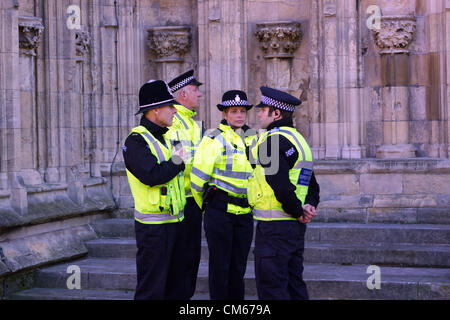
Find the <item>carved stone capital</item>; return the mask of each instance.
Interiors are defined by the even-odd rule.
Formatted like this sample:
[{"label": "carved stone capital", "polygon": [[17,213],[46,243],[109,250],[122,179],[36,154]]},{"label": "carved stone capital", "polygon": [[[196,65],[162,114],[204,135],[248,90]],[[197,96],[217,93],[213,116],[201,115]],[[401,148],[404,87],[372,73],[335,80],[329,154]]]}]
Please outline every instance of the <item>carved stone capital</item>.
[{"label": "carved stone capital", "polygon": [[416,30],[416,18],[413,16],[382,16],[379,30],[378,28],[372,29],[373,35],[380,54],[409,54],[409,46],[412,42],[414,38]]},{"label": "carved stone capital", "polygon": [[262,49],[265,54],[264,58],[292,58],[295,52],[300,45],[302,39],[301,24],[297,22],[285,22],[269,22],[256,24],[258,30],[254,33],[260,44]]},{"label": "carved stone capital", "polygon": [[90,49],[91,37],[88,31],[78,30],[75,33],[75,39],[76,53],[77,61],[82,61],[84,60],[84,56],[88,53]]},{"label": "carved stone capital", "polygon": [[19,17],[19,50],[21,54],[36,56],[36,50],[38,47],[41,40],[41,36],[44,29],[44,27],[40,18],[28,16]]},{"label": "carved stone capital", "polygon": [[149,34],[148,36],[149,46],[151,50],[157,58],[156,62],[170,62],[177,61],[182,62],[184,61],[183,57],[190,49],[191,42],[190,27],[166,26],[168,27],[155,27],[148,30]]}]

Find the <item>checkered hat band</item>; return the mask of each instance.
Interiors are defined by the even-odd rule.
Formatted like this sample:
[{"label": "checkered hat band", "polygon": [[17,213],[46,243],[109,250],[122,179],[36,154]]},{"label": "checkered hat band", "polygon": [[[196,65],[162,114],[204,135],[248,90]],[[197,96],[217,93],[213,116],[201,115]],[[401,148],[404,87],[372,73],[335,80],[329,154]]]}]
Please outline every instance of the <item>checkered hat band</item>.
[{"label": "checkered hat band", "polygon": [[270,105],[276,107],[276,108],[291,112],[294,112],[296,106],[294,105],[279,101],[273,99],[269,97],[267,97],[263,95],[261,98],[261,102],[266,105]]},{"label": "checkered hat band", "polygon": [[221,105],[226,106],[249,106],[248,101],[244,100],[237,101],[235,100],[229,100],[227,101],[222,101]]},{"label": "checkered hat band", "polygon": [[172,92],[176,92],[178,90],[182,88],[188,84],[193,80],[195,79],[194,75],[183,80],[170,88],[170,89]]}]

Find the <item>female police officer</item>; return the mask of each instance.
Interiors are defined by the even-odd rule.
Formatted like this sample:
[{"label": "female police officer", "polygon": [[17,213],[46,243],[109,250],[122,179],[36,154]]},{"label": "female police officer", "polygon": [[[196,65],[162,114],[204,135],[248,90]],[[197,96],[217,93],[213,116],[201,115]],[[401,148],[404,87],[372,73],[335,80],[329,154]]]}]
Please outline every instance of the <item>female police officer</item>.
[{"label": "female police officer", "polygon": [[250,207],[247,200],[247,189],[248,179],[252,172],[252,168],[248,158],[249,149],[252,143],[256,143],[256,137],[246,125],[247,111],[253,107],[248,103],[246,94],[242,91],[234,90],[226,92],[223,96],[221,104],[217,105],[218,109],[223,112],[223,119],[219,128],[204,137],[196,152],[191,173],[191,187],[194,198],[200,207],[205,210],[204,219],[204,225],[209,251],[209,282],[210,296],[212,300],[220,300],[224,299],[237,300],[244,300],[244,276],[253,234],[253,222]]}]

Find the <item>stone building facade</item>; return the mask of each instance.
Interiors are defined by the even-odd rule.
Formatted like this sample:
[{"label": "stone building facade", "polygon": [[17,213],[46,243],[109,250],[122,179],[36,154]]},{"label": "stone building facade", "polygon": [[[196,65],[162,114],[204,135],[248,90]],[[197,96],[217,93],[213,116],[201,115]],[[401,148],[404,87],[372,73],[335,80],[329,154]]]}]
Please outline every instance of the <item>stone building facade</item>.
[{"label": "stone building facade", "polygon": [[[0,277],[76,254],[81,240],[90,236],[90,231],[82,226],[88,221],[100,218],[112,212],[128,212],[133,205],[121,155],[121,145],[131,129],[140,121],[134,114],[138,108],[138,89],[148,79],[170,79],[193,67],[199,80],[205,83],[201,88],[205,96],[197,116],[209,129],[217,126],[222,117],[215,107],[224,92],[231,89],[245,89],[251,102],[257,103],[260,97],[259,86],[266,85],[283,89],[304,100],[295,116],[296,126],[308,140],[313,151],[317,176],[322,188],[321,220],[370,221],[425,222],[435,218],[447,223],[450,206],[450,103],[450,0],[105,0],[1,0],[0,5],[0,249]],[[252,109],[248,125],[257,128],[256,114]],[[76,232],[63,232],[70,227]]]}]

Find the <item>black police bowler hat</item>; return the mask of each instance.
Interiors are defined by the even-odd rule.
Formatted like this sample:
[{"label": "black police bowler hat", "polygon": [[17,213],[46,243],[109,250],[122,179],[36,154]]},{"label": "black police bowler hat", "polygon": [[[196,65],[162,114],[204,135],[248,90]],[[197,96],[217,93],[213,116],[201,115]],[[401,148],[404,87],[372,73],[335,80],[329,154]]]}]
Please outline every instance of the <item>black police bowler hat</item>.
[{"label": "black police bowler hat", "polygon": [[140,87],[139,96],[139,100],[140,108],[136,115],[152,109],[175,104],[179,104],[174,98],[168,86],[164,81],[160,80],[152,80]]},{"label": "black police bowler hat", "polygon": [[302,101],[291,95],[285,92],[272,88],[264,86],[260,88],[262,96],[261,97],[261,103],[256,106],[258,108],[262,108],[268,106],[272,106],[281,110],[289,111],[290,112],[294,112],[296,107],[302,103]]},{"label": "black police bowler hat", "polygon": [[229,107],[239,106],[240,107],[244,107],[248,110],[250,110],[253,106],[254,105],[249,105],[247,100],[247,96],[245,92],[238,90],[232,90],[224,93],[222,99],[222,103],[217,105],[218,109],[221,111]]},{"label": "black police bowler hat", "polygon": [[195,78],[194,74],[194,70],[190,70],[170,81],[168,84],[172,93],[173,93],[188,85],[193,85],[200,86],[203,84],[199,82]]}]

